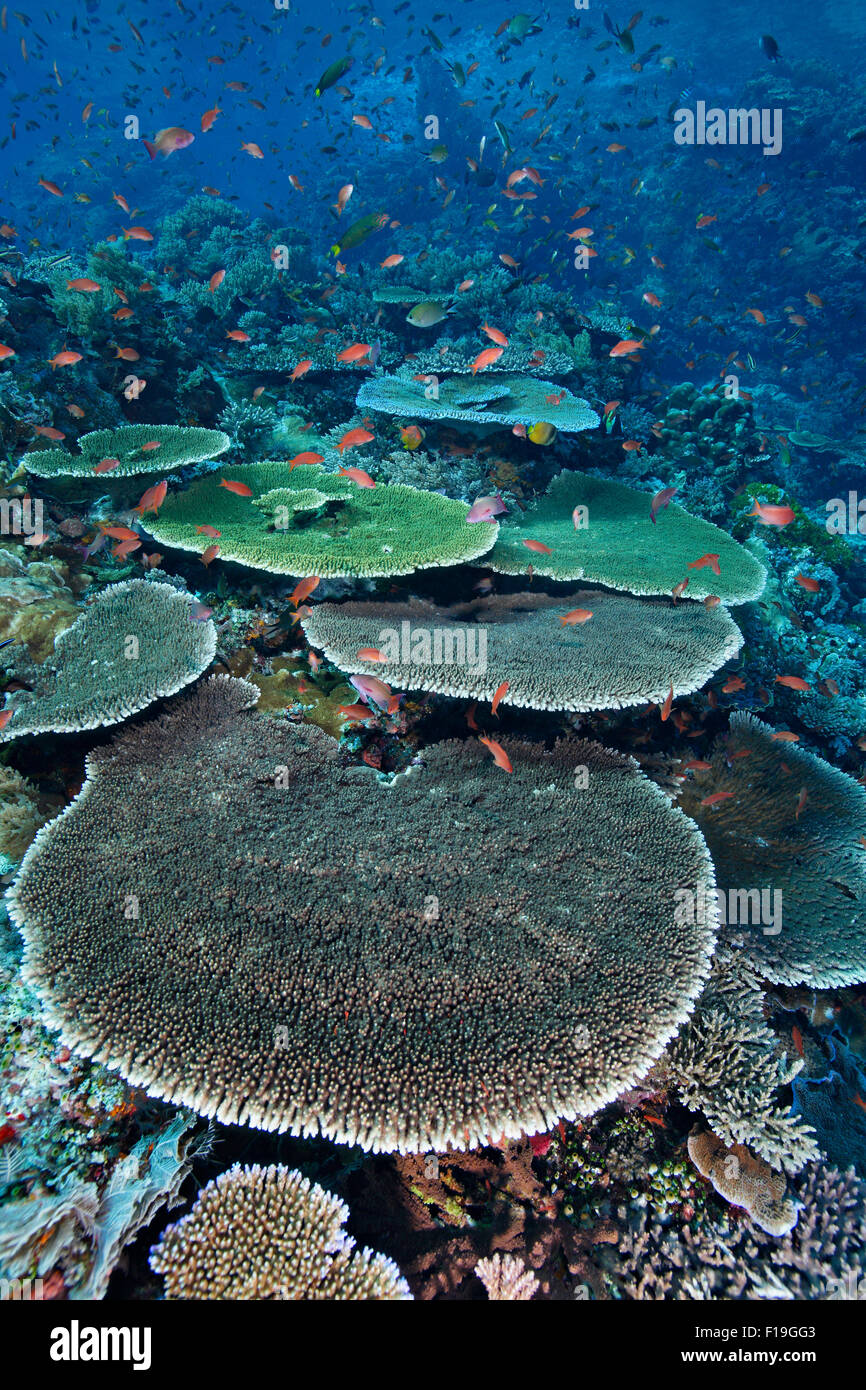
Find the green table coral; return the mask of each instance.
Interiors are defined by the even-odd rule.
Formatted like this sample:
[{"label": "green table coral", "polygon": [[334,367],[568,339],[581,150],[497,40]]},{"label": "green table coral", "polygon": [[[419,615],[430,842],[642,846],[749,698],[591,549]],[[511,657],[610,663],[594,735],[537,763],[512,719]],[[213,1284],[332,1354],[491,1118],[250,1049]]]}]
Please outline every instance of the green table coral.
[{"label": "green table coral", "polygon": [[[29,473],[39,477],[117,478],[146,473],[164,473],[219,456],[230,447],[230,438],[224,432],[205,428],[158,424],[125,426],[89,432],[78,440],[80,452],[76,457],[62,448],[31,452],[25,455],[22,462]],[[94,474],[95,468],[103,459],[119,458],[119,465],[104,474]],[[141,447],[158,441],[159,449],[145,449]]]},{"label": "green table coral", "polygon": [[[372,410],[394,416],[433,420],[464,421],[474,424],[524,425],[528,428],[540,421],[551,422],[561,433],[574,433],[597,428],[600,418],[586,402],[551,382],[502,373],[490,378],[481,372],[474,377],[439,378],[437,392],[428,399],[426,383],[399,376],[378,376],[365,381],[356,397],[356,406],[363,411]],[[547,397],[561,398],[558,405],[551,403]]]},{"label": "green table coral", "polygon": [[[266,461],[225,470],[228,481],[242,481],[252,489],[253,497],[238,496],[221,485],[221,472],[197,480],[186,492],[170,494],[157,516],[147,515],[142,523],[160,544],[200,553],[213,543],[218,545],[220,558],[277,574],[331,577],[377,577],[408,574],[417,569],[453,565],[482,556],[494,543],[498,526],[466,523],[467,505],[461,502],[407,486],[378,484],[373,488],[360,488],[350,479],[309,464],[290,469],[285,462]],[[221,532],[216,541],[199,530],[205,524]]]},{"label": "green table coral", "polygon": [[[670,594],[683,579],[688,579],[687,596],[695,599],[715,594],[728,604],[756,599],[764,589],[765,571],[758,561],[719,527],[687,513],[673,502],[657,515],[655,524],[650,520],[651,495],[576,471],[560,473],[544,496],[513,521],[501,524],[499,539],[483,563],[501,574],[525,574],[530,566],[535,574],[562,581],[581,579],[639,595]],[[719,575],[710,567],[688,568],[707,555],[718,556]],[[539,542],[550,551],[540,551],[528,542]],[[580,513],[574,520],[575,508],[586,509]]]}]

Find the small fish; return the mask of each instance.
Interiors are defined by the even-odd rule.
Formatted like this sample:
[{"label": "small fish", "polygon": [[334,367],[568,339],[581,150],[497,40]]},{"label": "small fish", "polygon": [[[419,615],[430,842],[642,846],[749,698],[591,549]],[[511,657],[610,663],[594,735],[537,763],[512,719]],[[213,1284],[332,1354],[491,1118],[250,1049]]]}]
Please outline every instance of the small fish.
[{"label": "small fish", "polygon": [[493,342],[504,348],[508,346],[509,340],[505,334],[500,330],[492,327],[486,321],[481,327],[481,331],[485,333]]},{"label": "small fish", "polygon": [[795,582],[807,591],[811,593],[815,593],[819,592],[821,586],[819,581],[813,578],[806,576],[799,572],[795,577]]},{"label": "small fish", "polygon": [[712,766],[712,763],[704,760],[699,760],[695,759],[688,762],[683,765],[685,770],[711,770]]},{"label": "small fish", "polygon": [[800,741],[800,736],[792,731],[784,730],[776,731],[771,734],[771,739],[779,741],[795,743]]},{"label": "small fish", "polygon": [[787,675],[776,676],[775,682],[795,691],[807,693],[811,691],[811,685],[801,678],[797,676]]},{"label": "small fish", "polygon": [[717,792],[703,799],[700,804],[702,806],[713,806],[718,804],[725,800],[732,798],[734,794],[730,792]]},{"label": "small fish", "polygon": [[507,512],[507,508],[501,496],[497,495],[480,497],[473,503],[468,512],[465,519],[467,523],[473,524],[481,522],[492,522],[496,516]]},{"label": "small fish", "polygon": [[371,344],[360,343],[356,343],[338,353],[337,354],[336,361],[351,363],[357,362],[368,356],[371,351]]},{"label": "small fish", "polygon": [[564,615],[559,616],[560,623],[564,625],[583,625],[593,617],[593,611],[582,608],[577,608],[570,611]]},{"label": "small fish", "polygon": [[231,480],[221,479],[219,486],[240,497],[252,497],[252,489],[247,485],[241,482]]},{"label": "small fish", "polygon": [[289,602],[296,608],[300,607],[316,588],[321,581],[319,576],[314,575],[301,579],[298,583],[289,598]]},{"label": "small fish", "polygon": [[337,714],[350,720],[359,722],[373,717],[374,711],[364,704],[358,703],[348,706],[339,706]]},{"label": "small fish", "polygon": [[618,342],[610,351],[609,356],[613,358],[617,358],[628,355],[641,349],[645,346],[642,341],[633,339],[625,339]]},{"label": "small fish", "polygon": [[211,276],[208,283],[210,292],[214,293],[224,280],[226,273],[225,269],[220,269]]},{"label": "small fish", "polygon": [[119,466],[120,462],[118,458],[107,457],[99,461],[92,469],[93,474],[100,474],[112,471]]},{"label": "small fish", "polygon": [[220,548],[217,544],[212,544],[204,550],[201,556],[201,563],[207,567],[220,553]]},{"label": "small fish", "polygon": [[308,372],[312,365],[312,359],[305,359],[298,363],[293,370],[290,377],[291,382],[297,380]]},{"label": "small fish", "polygon": [[356,428],[345,433],[339,442],[338,447],[338,451],[341,455],[348,449],[356,447],[373,441],[375,437],[372,433],[362,428]]},{"label": "small fish", "polygon": [[166,481],[161,481],[145,491],[134,510],[143,516],[150,511],[157,513],[167,494],[168,486]]},{"label": "small fish", "polygon": [[497,717],[497,710],[500,702],[509,688],[509,683],[506,679],[498,687],[493,697],[491,707],[491,714]]},{"label": "small fish", "polygon": [[804,1050],[803,1037],[801,1031],[798,1026],[794,1025],[792,1029],[792,1039],[797,1052],[800,1057],[804,1057]]},{"label": "small fish", "polygon": [[196,526],[196,532],[204,535],[211,539],[217,539],[221,536],[221,532],[217,530],[211,525],[206,524],[204,525]]},{"label": "small fish", "polygon": [[651,521],[656,525],[656,518],[658,513],[666,508],[678,491],[678,487],[668,487],[657,492],[652,498],[650,516]]},{"label": "small fish", "polygon": [[665,700],[660,712],[661,721],[666,722],[670,715],[674,695],[672,682],[671,680],[669,693]]},{"label": "small fish", "polygon": [[352,480],[358,486],[362,488],[373,488],[377,485],[370,475],[364,470],[354,467],[348,468],[340,468],[338,471],[338,476],[343,476]]},{"label": "small fish", "polygon": [[522,542],[525,547],[534,552],[548,554],[552,553],[552,549],[536,539],[526,539]]},{"label": "small fish", "polygon": [[494,760],[498,766],[508,773],[513,773],[513,767],[509,758],[505,751],[497,741],[485,736],[479,736],[479,742],[482,744],[492,753]]},{"label": "small fish", "polygon": [[709,566],[716,577],[720,576],[719,554],[708,554],[695,561],[687,564],[687,568],[691,568],[702,569]]},{"label": "small fish", "polygon": [[289,471],[298,466],[312,466],[324,462],[324,456],[314,451],[303,451],[294,457],[289,464]]},{"label": "small fish", "polygon": [[377,648],[371,647],[361,647],[356,654],[356,659],[370,662],[383,663],[388,662],[388,658]]},{"label": "small fish", "polygon": [[393,696],[393,692],[387,684],[376,677],[367,675],[352,675],[349,682],[356,688],[365,702],[372,700],[383,709],[386,709]]},{"label": "small fish", "polygon": [[745,515],[749,517],[756,517],[761,524],[782,527],[788,525],[796,519],[793,510],[787,505],[774,505],[764,504],[753,498],[753,510]]}]

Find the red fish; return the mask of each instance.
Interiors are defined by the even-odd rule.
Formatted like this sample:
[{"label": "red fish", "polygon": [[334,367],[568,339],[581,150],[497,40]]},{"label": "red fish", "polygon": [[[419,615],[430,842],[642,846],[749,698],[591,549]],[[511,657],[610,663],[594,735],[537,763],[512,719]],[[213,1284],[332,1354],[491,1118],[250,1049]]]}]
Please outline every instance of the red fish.
[{"label": "red fish", "polygon": [[785,675],[774,678],[776,682],[790,689],[800,692],[807,693],[811,691],[811,686],[803,679],[797,676]]},{"label": "red fish", "polygon": [[352,467],[338,469],[338,476],[344,476],[349,478],[361,488],[373,488],[376,486],[375,482],[366,471],[359,468]]},{"label": "red fish", "polygon": [[513,767],[505,751],[497,741],[485,736],[480,736],[479,741],[492,753],[494,760],[498,766],[508,773],[513,772]]},{"label": "red fish", "polygon": [[720,574],[719,554],[708,554],[695,561],[688,564],[686,568],[692,568],[701,569],[709,566],[718,578]]},{"label": "red fish", "polygon": [[524,546],[534,552],[548,554],[553,553],[551,549],[539,541],[532,539],[526,539],[522,542]]},{"label": "red fish", "polygon": [[492,699],[491,714],[497,717],[497,710],[500,702],[509,688],[509,682],[506,680],[499,685]]},{"label": "red fish", "polygon": [[656,518],[658,513],[666,508],[679,490],[677,487],[668,487],[657,492],[652,499],[650,517],[651,521],[656,525]]},{"label": "red fish", "polygon": [[241,497],[252,497],[252,489],[247,485],[237,481],[221,479],[219,486],[224,488],[234,494]]}]

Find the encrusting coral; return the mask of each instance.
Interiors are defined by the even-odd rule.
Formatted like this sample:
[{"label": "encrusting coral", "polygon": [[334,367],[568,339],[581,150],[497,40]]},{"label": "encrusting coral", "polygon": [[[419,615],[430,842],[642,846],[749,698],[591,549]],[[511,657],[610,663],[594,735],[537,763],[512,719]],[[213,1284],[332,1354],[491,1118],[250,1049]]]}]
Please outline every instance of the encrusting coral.
[{"label": "encrusting coral", "polygon": [[57,637],[53,653],[39,666],[19,660],[13,669],[27,675],[27,686],[7,694],[5,712],[12,712],[0,732],[0,741],[41,732],[64,732],[91,729],[123,721],[161,697],[172,695],[197,678],[210,664],[216,651],[216,633],[212,622],[195,620],[193,598],[171,586],[142,579],[113,584],[100,592],[74,623]]},{"label": "encrusting coral", "polygon": [[785,1177],[771,1169],[767,1163],[754,1157],[743,1144],[728,1148],[719,1138],[708,1131],[695,1131],[688,1137],[688,1153],[700,1174],[711,1182],[716,1191],[734,1206],[744,1208],[761,1229],[775,1236],[785,1235],[797,1222],[797,1208],[787,1196]]},{"label": "encrusting coral", "polygon": [[151,1268],[165,1277],[167,1299],[220,1300],[366,1300],[387,1301],[412,1299],[408,1286],[392,1261],[367,1249],[357,1250],[354,1239],[343,1229],[350,1212],[346,1204],[298,1172],[279,1165],[242,1167],[236,1164],[202,1189],[189,1213],[165,1230],[150,1256]]},{"label": "encrusting coral", "polygon": [[[696,603],[645,600],[596,590],[577,590],[555,597],[525,593],[490,597],[441,609],[419,600],[398,604],[371,603],[318,604],[302,622],[308,641],[346,672],[384,675],[395,686],[487,700],[505,683],[502,703],[538,709],[583,711],[626,707],[665,700],[671,687],[677,697],[700,688],[741,646],[740,634],[724,607],[708,610]],[[358,658],[363,648],[374,648],[387,658],[384,662]],[[567,614],[582,611],[591,615],[579,623],[564,622]]]},{"label": "encrusting coral", "polygon": [[747,712],[737,711],[731,715],[730,734],[719,737],[711,754],[712,769],[694,772],[680,793],[679,805],[700,824],[715,862],[719,887],[729,903],[724,937],[736,945],[742,956],[771,982],[824,988],[866,980],[866,864],[861,839],[866,832],[866,791],[855,779],[783,737]]},{"label": "encrusting coral", "polygon": [[[687,596],[700,599],[713,594],[726,603],[741,603],[759,596],[764,586],[765,570],[751,554],[717,526],[688,514],[672,502],[651,520],[651,495],[573,470],[555,477],[548,491],[515,520],[502,522],[497,543],[483,561],[485,566],[506,574],[525,574],[530,566],[535,574],[558,580],[583,580],[640,595],[670,594],[682,581],[688,580]],[[575,519],[575,508],[584,509]]]},{"label": "encrusting coral", "polygon": [[229,1122],[324,1136],[378,1151],[420,1151],[545,1131],[559,1118],[592,1113],[642,1076],[687,1016],[707,974],[716,928],[712,921],[682,923],[675,912],[674,888],[712,889],[712,867],[699,833],[630,759],[575,738],[554,746],[506,741],[515,774],[507,776],[478,744],[443,743],[425,750],[424,764],[384,782],[368,767],[341,767],[339,746],[315,727],[290,725],[252,711],[258,692],[244,681],[212,676],[155,721],[127,729],[89,756],[86,788],[66,812],[37,835],[10,895],[10,913],[26,939],[25,977],[42,996],[47,1016],[71,1045],[157,1095]]},{"label": "encrusting coral", "polygon": [[482,556],[494,542],[496,526],[467,524],[468,507],[461,502],[433,493],[398,485],[381,484],[360,488],[352,479],[307,463],[289,469],[289,464],[267,461],[225,470],[226,477],[252,489],[253,496],[237,495],[222,486],[222,472],[199,479],[186,491],[168,496],[157,517],[145,516],[142,523],[159,543],[202,553],[212,542],[200,529],[204,523],[221,532],[217,542],[220,558],[273,573],[297,576],[380,576],[408,574],[417,569],[452,565]]}]

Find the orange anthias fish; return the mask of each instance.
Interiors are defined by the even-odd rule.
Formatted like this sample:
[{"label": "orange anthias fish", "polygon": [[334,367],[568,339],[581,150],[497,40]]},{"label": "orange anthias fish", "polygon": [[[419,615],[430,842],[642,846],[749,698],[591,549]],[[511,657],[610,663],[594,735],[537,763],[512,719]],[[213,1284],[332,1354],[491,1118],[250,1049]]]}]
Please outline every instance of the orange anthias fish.
[{"label": "orange anthias fish", "polygon": [[92,467],[93,474],[100,474],[109,472],[119,466],[120,460],[117,458],[106,457]]},{"label": "orange anthias fish", "polygon": [[240,497],[252,497],[252,489],[247,485],[241,482],[237,481],[221,479],[219,486],[222,487]]},{"label": "orange anthias fish", "polygon": [[305,359],[297,364],[291,373],[290,380],[294,381],[305,375],[312,365],[312,359]]},{"label": "orange anthias fish", "polygon": [[54,358],[48,360],[53,369],[60,366],[73,365],[82,360],[82,355],[70,350],[65,349],[56,354]]},{"label": "orange anthias fish", "polygon": [[365,488],[373,488],[376,486],[375,482],[367,472],[359,468],[353,467],[348,468],[340,468],[338,471],[338,476],[344,476],[349,478],[360,487]]},{"label": "orange anthias fish", "polygon": [[753,498],[753,510],[746,515],[750,517],[755,517],[762,524],[783,527],[789,524],[795,520],[795,512],[787,505],[774,505],[764,504]]},{"label": "orange anthias fish", "polygon": [[375,437],[372,433],[362,428],[356,428],[345,433],[339,442],[338,447],[338,451],[341,455],[347,450],[373,441]]},{"label": "orange anthias fish", "polygon": [[491,707],[491,714],[497,717],[497,710],[500,702],[509,688],[509,683],[506,679],[498,687],[493,696]]},{"label": "orange anthias fish", "polygon": [[672,682],[671,680],[669,693],[665,700],[660,712],[661,721],[666,722],[670,715],[674,695]]},{"label": "orange anthias fish", "polygon": [[166,481],[161,481],[145,491],[134,510],[143,516],[150,511],[157,513],[167,494],[168,486]]},{"label": "orange anthias fish", "polygon": [[509,758],[505,751],[497,741],[485,736],[480,736],[479,741],[492,753],[494,760],[498,766],[508,773],[513,773],[513,767]]},{"label": "orange anthias fish", "polygon": [[592,610],[578,608],[570,611],[564,615],[559,616],[560,623],[564,625],[582,625],[589,621],[593,615]]},{"label": "orange anthias fish", "polygon": [[490,366],[501,357],[504,349],[501,347],[494,347],[483,351],[475,358],[472,364],[472,374],[474,375]]},{"label": "orange anthias fish", "polygon": [[338,353],[336,361],[351,363],[357,362],[368,356],[372,348],[372,344],[359,343],[355,343]]},{"label": "orange anthias fish", "polygon": [[311,595],[320,582],[320,577],[314,575],[301,579],[290,596],[289,600],[292,605],[297,608]]},{"label": "orange anthias fish", "polygon": [[803,679],[797,676],[787,675],[776,676],[775,682],[782,685],[787,688],[800,692],[807,693],[811,691],[811,685]]},{"label": "orange anthias fish", "polygon": [[77,292],[88,293],[96,293],[103,289],[101,285],[91,279],[82,277],[72,280],[67,280],[66,287]]},{"label": "orange anthias fish", "polygon": [[216,539],[221,536],[221,532],[209,524],[196,526],[197,533],[203,534],[211,539]]},{"label": "orange anthias fish", "polygon": [[701,569],[709,566],[714,574],[719,578],[720,572],[719,555],[710,553],[693,562],[688,563],[687,568],[692,568]]},{"label": "orange anthias fish", "polygon": [[552,549],[536,539],[526,539],[522,542],[524,546],[534,552],[548,554],[552,553]]},{"label": "orange anthias fish", "polygon": [[625,356],[644,348],[644,342],[637,340],[627,340],[620,340],[610,351],[609,356],[615,358]]},{"label": "orange anthias fish", "polygon": [[821,586],[819,581],[813,578],[806,576],[799,572],[795,577],[795,582],[807,591],[811,593],[815,593],[819,592]]},{"label": "orange anthias fish", "polygon": [[226,273],[225,269],[220,269],[211,276],[208,283],[210,292],[214,293],[224,280]]},{"label": "orange anthias fish", "polygon": [[718,804],[725,800],[732,798],[734,794],[730,792],[717,792],[703,799],[700,804],[703,806],[713,806]]},{"label": "orange anthias fish", "polygon": [[485,333],[493,342],[504,348],[508,346],[509,340],[505,334],[500,330],[492,327],[486,321],[481,327],[481,331]]},{"label": "orange anthias fish", "polygon": [[222,114],[220,108],[214,107],[202,114],[201,121],[201,129],[202,133],[209,131],[220,114]]},{"label": "orange anthias fish", "polygon": [[378,648],[368,647],[361,647],[356,654],[356,658],[359,660],[378,663],[385,663],[388,659]]},{"label": "orange anthias fish", "polygon": [[203,551],[201,558],[201,563],[207,567],[219,555],[220,551],[219,545],[212,544]]},{"label": "orange anthias fish", "polygon": [[324,456],[314,451],[303,451],[294,457],[289,464],[289,471],[298,466],[316,465],[324,461]]}]

